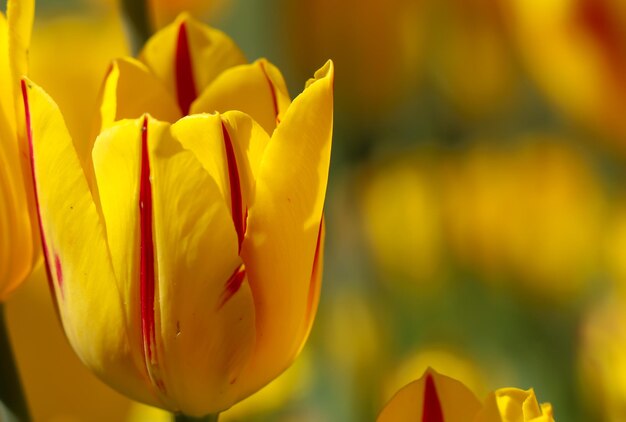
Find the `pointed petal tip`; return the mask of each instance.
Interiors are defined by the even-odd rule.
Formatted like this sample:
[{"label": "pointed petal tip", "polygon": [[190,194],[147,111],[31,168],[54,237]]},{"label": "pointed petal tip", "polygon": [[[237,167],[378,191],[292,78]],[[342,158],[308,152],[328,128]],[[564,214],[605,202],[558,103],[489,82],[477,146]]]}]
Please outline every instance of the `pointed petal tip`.
[{"label": "pointed petal tip", "polygon": [[305,88],[307,88],[316,82],[322,80],[327,79],[330,81],[331,87],[334,86],[334,63],[330,58],[323,66],[316,71],[313,77],[309,79],[306,83]]}]

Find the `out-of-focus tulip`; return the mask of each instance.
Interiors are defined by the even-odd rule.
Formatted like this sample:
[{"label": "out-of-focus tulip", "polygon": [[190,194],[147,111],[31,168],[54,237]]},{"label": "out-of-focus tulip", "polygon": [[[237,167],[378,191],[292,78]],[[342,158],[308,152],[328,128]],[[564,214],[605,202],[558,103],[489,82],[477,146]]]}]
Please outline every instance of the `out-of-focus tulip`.
[{"label": "out-of-focus tulip", "polygon": [[614,299],[602,302],[588,312],[583,321],[580,339],[579,364],[581,379],[580,388],[587,405],[595,411],[601,413],[603,420],[610,422],[616,422],[626,420],[626,358],[623,351],[626,346],[626,313],[623,298],[618,300]]},{"label": "out-of-focus tulip", "polygon": [[42,265],[28,279],[26,283],[11,296],[5,307],[7,322],[11,335],[11,342],[28,402],[31,416],[33,421],[68,422],[79,422],[83,421],[96,422],[122,421],[132,403],[129,399],[111,389],[94,376],[80,361],[70,346],[56,316],[54,306],[50,298],[50,291],[46,283],[46,275]]},{"label": "out-of-focus tulip", "polygon": [[[69,131],[81,155],[89,155],[90,139],[94,133],[92,114],[98,110],[98,99],[103,78],[112,59],[128,54],[120,19],[112,13],[101,15],[65,15],[51,19],[38,20],[33,36],[30,52],[30,77],[43,87],[55,100],[62,112]],[[80,57],[80,66],[77,65],[76,57]]]},{"label": "out-of-focus tulip", "polygon": [[538,405],[533,389],[525,391],[513,388],[507,388],[499,389],[489,394],[486,400],[482,404],[464,384],[454,379],[440,374],[429,368],[420,379],[409,384],[400,390],[388,403],[379,416],[378,422],[396,422],[420,420],[427,422],[554,422],[550,404]]},{"label": "out-of-focus tulip", "polygon": [[27,63],[34,9],[34,1],[18,1],[12,0],[7,3],[7,16],[0,12],[0,302],[4,301],[11,292],[27,277],[38,258],[37,230],[31,225],[34,209],[30,192],[32,188],[27,171],[27,165],[23,125],[23,110],[20,106],[19,79],[27,73]]},{"label": "out-of-focus tulip", "polygon": [[480,410],[481,404],[474,394],[461,382],[449,377],[442,375],[429,368],[421,378],[408,384],[398,391],[386,405],[378,417],[378,422],[397,422],[413,420],[419,420],[433,422],[469,422]]},{"label": "out-of-focus tulip", "polygon": [[621,0],[565,0],[542,2],[516,0],[503,2],[509,8],[510,22],[521,49],[522,55],[536,81],[554,103],[572,117],[619,141],[615,143],[623,152],[626,138],[626,43],[626,8]]},{"label": "out-of-focus tulip", "polygon": [[438,161],[433,153],[423,152],[405,158],[389,162],[364,172],[362,179],[362,218],[369,247],[385,281],[407,280],[418,286],[421,294],[439,286],[443,268],[443,231],[440,195],[440,184],[437,176]]},{"label": "out-of-focus tulip", "polygon": [[488,0],[442,0],[438,1],[426,1],[426,51],[429,77],[441,93],[460,111],[460,115],[472,118],[480,117],[494,112],[511,98],[516,85],[516,80],[509,40],[506,33],[501,6],[496,2]]},{"label": "out-of-focus tulip", "polygon": [[384,389],[384,398],[387,402],[398,390],[412,381],[418,376],[425,373],[430,368],[434,368],[436,371],[444,373],[455,379],[462,379],[466,387],[476,394],[483,394],[488,391],[485,376],[483,372],[476,362],[465,356],[457,350],[449,347],[436,346],[421,349],[402,362],[385,384]]},{"label": "out-of-focus tulip", "polygon": [[525,290],[544,298],[563,302],[579,296],[588,287],[588,283],[599,264],[606,199],[598,179],[583,156],[561,142],[545,137],[532,138],[518,146],[488,148],[484,145],[452,159],[445,171],[444,204],[445,222],[453,250],[465,262],[483,272],[493,279],[514,277]]},{"label": "out-of-focus tulip", "polygon": [[473,422],[554,422],[552,406],[548,403],[539,404],[532,388],[526,391],[514,388],[501,388],[489,394],[484,404],[482,409],[473,420]]},{"label": "out-of-focus tulip", "polygon": [[620,297],[626,300],[626,202],[624,197],[620,201],[616,201],[611,207],[611,213],[607,223],[605,245],[604,251],[606,268],[615,292]]},{"label": "out-of-focus tulip", "polygon": [[[78,156],[56,104],[32,82],[22,81],[38,211],[55,296],[67,338],[83,362],[110,385],[138,401],[194,416],[222,411],[261,388],[287,368],[303,347],[316,312],[320,285],[323,248],[322,211],[329,167],[333,106],[333,65],[330,61],[309,80],[303,93],[290,102],[278,70],[265,61],[245,65],[239,49],[223,34],[184,17],[154,36],[141,54],[145,63],[126,58],[113,63],[103,90],[101,122],[103,128],[94,145],[91,158]],[[231,109],[239,111],[188,116],[172,124],[157,120],[175,121],[190,111],[225,111]]]}]

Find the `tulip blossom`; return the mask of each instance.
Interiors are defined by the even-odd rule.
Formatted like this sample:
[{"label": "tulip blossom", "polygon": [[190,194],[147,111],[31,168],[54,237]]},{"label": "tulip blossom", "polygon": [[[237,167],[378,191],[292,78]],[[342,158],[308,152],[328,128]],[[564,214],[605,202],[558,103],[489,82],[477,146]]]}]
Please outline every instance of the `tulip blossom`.
[{"label": "tulip blossom", "polygon": [[[333,62],[328,62],[307,83],[303,92],[291,102],[279,72],[264,59],[248,65],[234,43],[223,34],[184,17],[154,36],[146,45],[141,60],[120,59],[112,65],[103,89],[99,131],[90,155],[82,155],[68,133],[57,105],[42,89],[26,79],[22,83],[27,129],[39,220],[60,317],[68,339],[83,362],[108,384],[137,401],[195,417],[220,412],[266,385],[289,366],[303,347],[315,316],[320,288],[324,233],[322,217],[330,156],[333,114]],[[180,117],[201,110],[213,112]]]},{"label": "tulip blossom", "polygon": [[551,405],[547,404],[538,405],[533,389],[526,391],[513,388],[503,388],[490,393],[482,404],[471,391],[461,382],[438,373],[429,368],[420,379],[407,385],[397,392],[385,407],[378,418],[378,422],[395,422],[410,421],[433,422],[554,422]]},{"label": "tulip blossom", "polygon": [[31,222],[30,192],[31,188],[30,178],[25,177],[28,161],[21,159],[25,154],[23,139],[23,110],[19,93],[19,78],[27,72],[27,52],[29,44],[34,10],[33,1],[8,1],[7,17],[0,12],[0,302],[4,301],[7,297],[28,275],[37,259],[37,231],[32,229]]}]

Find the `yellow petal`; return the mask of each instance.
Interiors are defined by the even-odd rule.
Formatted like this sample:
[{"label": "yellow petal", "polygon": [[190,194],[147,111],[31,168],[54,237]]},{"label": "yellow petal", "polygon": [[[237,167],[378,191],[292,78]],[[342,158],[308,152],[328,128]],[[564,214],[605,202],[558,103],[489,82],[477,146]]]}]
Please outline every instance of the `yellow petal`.
[{"label": "yellow petal", "polygon": [[[117,123],[98,137],[94,149],[94,166],[113,264],[128,308],[126,312],[136,318],[130,323],[133,336],[140,339],[137,346],[148,369],[150,383],[161,399],[163,407],[199,416],[225,409],[235,401],[232,384],[236,383],[240,368],[250,352],[254,341],[254,306],[245,275],[229,283],[229,278],[242,266],[238,254],[237,237],[228,208],[216,183],[191,151],[183,149],[182,144],[171,135],[169,125],[149,118]],[[152,271],[151,279],[142,276],[145,267]],[[143,189],[149,189],[149,201],[143,198]],[[185,133],[185,127],[177,126],[177,133]],[[144,258],[148,245],[151,256]]]},{"label": "yellow petal", "polygon": [[4,16],[0,11],[0,190],[0,245],[0,302],[4,301],[10,292],[16,288],[25,278],[30,270],[33,247],[25,189],[20,157],[19,153],[15,123],[15,106],[13,94],[13,80],[9,58],[9,27]]},{"label": "yellow petal", "polygon": [[117,59],[112,64],[105,80],[101,94],[100,103],[100,116],[101,122],[97,128],[99,132],[108,127],[114,122],[123,119],[140,118],[145,112],[160,120],[173,122],[180,118],[180,113],[173,98],[161,82],[148,69],[143,63],[131,58]]},{"label": "yellow petal", "polygon": [[194,153],[204,168],[213,178],[217,184],[224,200],[228,205],[237,231],[242,242],[245,229],[245,217],[254,193],[256,176],[261,159],[269,138],[262,128],[248,116],[240,112],[229,112],[223,115],[193,115],[180,120],[172,127],[172,131],[184,147]]},{"label": "yellow petal", "polygon": [[437,422],[466,422],[471,421],[473,417],[480,409],[480,403],[471,391],[460,382],[440,374],[430,368],[420,379],[409,384],[398,391],[381,412],[377,420],[379,422],[414,421],[419,420]]},{"label": "yellow petal", "polygon": [[311,303],[311,284],[317,277],[312,277],[321,221],[329,167],[332,130],[333,96],[333,62],[329,62],[316,73],[316,78],[289,107],[282,122],[276,129],[266,149],[257,179],[255,199],[249,211],[248,228],[242,250],[242,257],[246,266],[255,301],[258,337],[253,361],[249,369],[248,387],[252,392],[271,380],[291,363],[305,340],[303,334],[307,333],[308,319],[307,304]]},{"label": "yellow petal", "polygon": [[15,103],[13,99],[14,84],[9,56],[9,28],[4,14],[0,11],[0,100],[0,115],[4,116],[4,121],[2,123],[6,128],[9,133],[15,133]]},{"label": "yellow petal", "polygon": [[197,100],[191,105],[191,113],[210,112],[225,112],[229,110],[238,110],[248,114],[265,129],[270,136],[277,124],[282,119],[284,111],[288,108],[291,101],[283,77],[277,68],[262,58],[251,64],[236,66],[224,71],[205,89]]},{"label": "yellow petal", "polygon": [[0,113],[0,267],[0,302],[4,301],[10,292],[16,288],[26,277],[30,271],[34,245],[31,233],[31,224],[19,156],[15,132],[11,132],[4,115]]},{"label": "yellow petal", "polygon": [[476,417],[474,422],[553,422],[551,406],[540,406],[537,401],[533,390],[531,389],[526,391],[515,388],[501,388],[492,393],[487,397],[484,407]]},{"label": "yellow petal", "polygon": [[230,213],[215,182],[202,167],[192,152],[183,149],[179,142],[165,134],[155,139],[151,137],[151,175],[154,197],[154,238],[157,257],[160,301],[160,331],[164,361],[162,365],[164,383],[168,393],[186,415],[200,416],[221,411],[231,406],[237,399],[235,390],[242,366],[248,359],[253,347],[255,336],[253,299],[238,253],[238,242]]},{"label": "yellow petal", "polygon": [[239,49],[231,39],[221,31],[208,27],[185,14],[181,14],[174,22],[158,32],[150,38],[140,55],[140,59],[164,84],[166,88],[177,101],[183,115],[188,114],[189,107],[201,91],[223,71],[227,68],[247,62]]},{"label": "yellow petal", "polygon": [[56,104],[38,87],[31,82],[23,81],[23,87],[33,176],[35,181],[37,204],[49,277],[65,331],[71,344],[83,362],[108,383],[124,393],[144,401],[155,403],[146,388],[144,380],[145,374],[134,358],[135,350],[127,329],[127,316],[122,308],[120,294],[112,268],[103,227],[77,155]]}]

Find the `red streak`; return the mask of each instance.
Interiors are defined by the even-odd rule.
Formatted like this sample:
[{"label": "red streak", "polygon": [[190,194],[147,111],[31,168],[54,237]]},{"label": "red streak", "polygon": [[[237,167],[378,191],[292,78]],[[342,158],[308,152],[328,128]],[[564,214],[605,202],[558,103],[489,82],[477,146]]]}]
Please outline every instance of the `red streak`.
[{"label": "red streak", "polygon": [[268,74],[264,63],[260,61],[260,65],[263,72],[266,80],[269,86],[271,96],[276,120],[276,124],[280,123],[278,116],[279,116],[279,110],[277,98],[276,89],[271,79]]},{"label": "red streak", "polygon": [[155,335],[155,317],[154,310],[155,286],[154,255],[152,201],[152,194],[150,178],[150,168],[147,139],[148,135],[148,120],[144,118],[142,130],[140,190],[139,199],[140,223],[140,299],[142,330],[144,353],[150,360],[152,356],[152,346]]},{"label": "red streak", "polygon": [[239,246],[240,251],[245,232],[245,225],[243,209],[243,203],[240,180],[236,158],[232,142],[228,132],[224,124],[222,122],[222,127],[225,149],[228,168],[230,186],[231,202],[231,208],[232,216],[238,238]]},{"label": "red streak", "polygon": [[[56,301],[56,296],[54,287],[52,274],[50,268],[48,253],[48,247],[43,229],[40,204],[38,190],[38,185],[36,175],[34,158],[33,137],[30,111],[27,88],[26,82],[22,79],[21,83],[21,87],[24,103],[25,119],[30,157],[30,167],[33,184],[34,195],[39,232],[43,251],[45,268],[49,286],[55,306],[58,313],[58,305]],[[59,284],[59,290],[61,287]]]},{"label": "red streak", "polygon": [[245,268],[243,266],[239,266],[233,273],[225,283],[225,287],[223,292],[218,306],[218,310],[222,308],[237,292],[240,288],[245,278],[246,274]]},{"label": "red streak", "polygon": [[424,400],[422,418],[422,422],[444,422],[444,418],[439,398],[432,375],[428,373],[426,380],[424,394]]},{"label": "red streak", "polygon": [[186,27],[186,23],[184,21],[179,28],[176,51],[175,62],[175,74],[177,94],[178,104],[183,115],[188,115],[191,104],[197,98],[197,92],[194,80],[193,69]]},{"label": "red streak", "polygon": [[605,0],[581,0],[579,8],[579,19],[583,26],[596,38],[607,57],[609,63],[613,68],[612,70],[618,73],[618,77],[621,76],[626,67],[626,63],[622,42],[622,37],[619,24],[609,10]]},{"label": "red streak", "polygon": [[63,293],[62,289],[63,283],[63,275],[62,268],[59,256],[55,253],[55,260],[54,258],[55,264],[55,268],[57,279],[58,284],[61,290],[61,293]]}]

